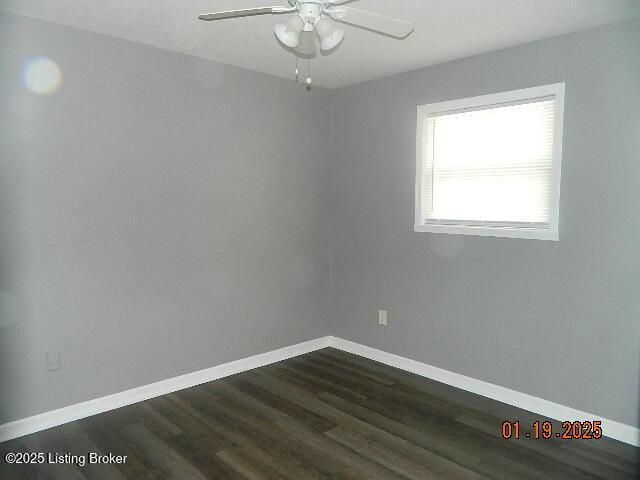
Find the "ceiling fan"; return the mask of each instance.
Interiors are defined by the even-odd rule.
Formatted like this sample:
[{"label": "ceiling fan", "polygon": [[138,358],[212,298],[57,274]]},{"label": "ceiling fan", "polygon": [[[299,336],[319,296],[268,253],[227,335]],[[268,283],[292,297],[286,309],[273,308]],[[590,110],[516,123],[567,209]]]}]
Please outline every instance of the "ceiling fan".
[{"label": "ceiling fan", "polygon": [[344,38],[345,32],[336,26],[334,20],[396,39],[404,39],[413,32],[415,26],[411,23],[371,12],[344,6],[356,0],[288,0],[289,6],[271,6],[207,13],[199,15],[199,20],[210,21],[266,14],[293,14],[286,23],[280,23],[275,26],[275,34],[279,41],[286,46],[293,49],[299,54],[307,56],[315,55],[317,45],[316,36],[320,43],[320,50],[330,52],[339,46]]}]

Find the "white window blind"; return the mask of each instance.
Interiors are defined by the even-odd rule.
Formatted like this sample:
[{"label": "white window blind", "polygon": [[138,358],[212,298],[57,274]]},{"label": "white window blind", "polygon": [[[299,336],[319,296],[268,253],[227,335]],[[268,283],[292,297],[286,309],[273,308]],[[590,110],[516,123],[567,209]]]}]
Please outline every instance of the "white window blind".
[{"label": "white window blind", "polygon": [[420,195],[417,199],[420,217],[415,219],[425,225],[442,225],[496,228],[549,230],[557,220],[554,216],[554,204],[557,200],[556,170],[554,166],[556,151],[558,111],[556,94],[535,97],[477,105],[444,111],[421,111],[421,145],[419,162],[420,184]]}]

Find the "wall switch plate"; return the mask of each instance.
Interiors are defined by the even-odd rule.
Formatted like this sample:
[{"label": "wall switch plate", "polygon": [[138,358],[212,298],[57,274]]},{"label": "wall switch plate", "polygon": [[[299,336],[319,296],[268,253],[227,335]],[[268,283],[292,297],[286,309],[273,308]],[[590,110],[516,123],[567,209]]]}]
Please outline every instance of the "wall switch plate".
[{"label": "wall switch plate", "polygon": [[387,316],[388,316],[388,312],[385,310],[379,310],[379,315],[378,319],[379,321],[379,325],[386,326],[388,325]]},{"label": "wall switch plate", "polygon": [[61,355],[59,351],[54,353],[46,353],[47,371],[52,372],[57,371],[62,369],[61,360]]}]

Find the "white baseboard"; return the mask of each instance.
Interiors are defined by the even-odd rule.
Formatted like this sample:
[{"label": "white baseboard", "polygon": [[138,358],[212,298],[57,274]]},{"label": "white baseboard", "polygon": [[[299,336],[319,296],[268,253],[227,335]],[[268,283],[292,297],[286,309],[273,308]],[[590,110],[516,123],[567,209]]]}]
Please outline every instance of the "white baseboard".
[{"label": "white baseboard", "polygon": [[636,446],[640,446],[640,429],[632,426],[608,419],[503,387],[445,370],[423,363],[366,346],[350,341],[330,336],[330,346],[337,349],[363,357],[449,385],[529,411],[540,415],[558,420],[584,421],[589,420],[601,421],[604,435],[611,438]]},{"label": "white baseboard", "polygon": [[6,441],[53,427],[163,395],[202,384],[284,360],[327,347],[331,338],[324,337],[220,365],[125,391],[83,402],[15,421],[0,425],[0,443]]},{"label": "white baseboard", "polygon": [[332,347],[428,378],[547,417],[559,420],[601,420],[605,436],[636,446],[640,446],[640,429],[503,387],[435,367],[430,365],[339,338],[328,336],[231,362],[103,397],[72,405],[23,419],[0,425],[0,443],[9,440],[118,408],[264,366],[327,347]]}]

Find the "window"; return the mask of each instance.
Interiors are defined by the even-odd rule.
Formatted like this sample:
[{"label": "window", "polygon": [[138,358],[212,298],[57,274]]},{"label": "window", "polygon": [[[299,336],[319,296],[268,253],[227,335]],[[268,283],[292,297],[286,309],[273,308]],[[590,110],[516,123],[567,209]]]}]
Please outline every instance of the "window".
[{"label": "window", "polygon": [[564,99],[564,84],[551,85],[422,106],[418,107],[416,191],[416,218],[415,231],[554,240],[558,240],[559,193]]}]

